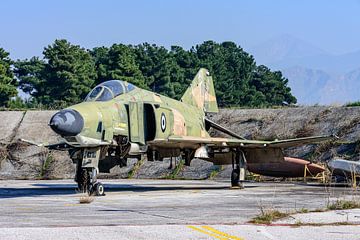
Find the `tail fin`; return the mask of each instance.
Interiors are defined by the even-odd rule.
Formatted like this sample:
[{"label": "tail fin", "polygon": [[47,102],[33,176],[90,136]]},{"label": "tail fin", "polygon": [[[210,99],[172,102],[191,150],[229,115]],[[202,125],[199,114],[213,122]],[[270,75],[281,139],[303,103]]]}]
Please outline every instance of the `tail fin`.
[{"label": "tail fin", "polygon": [[212,78],[209,73],[208,69],[201,68],[196,75],[193,80],[191,84],[186,91],[182,97],[181,101],[190,105],[196,106],[201,109],[205,112],[213,113],[217,113],[218,109],[214,86]]}]

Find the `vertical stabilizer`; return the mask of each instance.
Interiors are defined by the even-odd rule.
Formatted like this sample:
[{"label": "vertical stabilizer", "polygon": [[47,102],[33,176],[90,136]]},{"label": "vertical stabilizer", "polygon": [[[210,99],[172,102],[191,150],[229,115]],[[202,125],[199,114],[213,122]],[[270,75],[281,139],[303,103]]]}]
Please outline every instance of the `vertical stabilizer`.
[{"label": "vertical stabilizer", "polygon": [[217,113],[218,109],[216,97],[214,87],[213,80],[209,73],[208,69],[201,68],[196,75],[193,80],[191,84],[186,91],[182,97],[181,101],[187,104],[195,106],[201,109],[205,112],[212,113]]}]

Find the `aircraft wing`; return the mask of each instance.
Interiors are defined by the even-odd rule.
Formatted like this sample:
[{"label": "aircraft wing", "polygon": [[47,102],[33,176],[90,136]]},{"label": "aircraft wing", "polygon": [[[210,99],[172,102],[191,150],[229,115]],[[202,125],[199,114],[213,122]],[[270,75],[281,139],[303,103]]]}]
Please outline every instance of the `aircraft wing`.
[{"label": "aircraft wing", "polygon": [[27,143],[31,145],[35,145],[35,146],[48,148],[50,150],[68,150],[72,147],[64,141],[56,143],[51,144],[45,143],[37,143],[33,141],[25,139],[18,139],[21,141]]},{"label": "aircraft wing", "polygon": [[48,144],[43,146],[47,148],[50,150],[55,150],[66,151],[72,148],[70,145],[65,142],[58,142],[60,143]]},{"label": "aircraft wing", "polygon": [[215,147],[219,147],[219,148],[223,147],[225,148],[231,146],[239,146],[245,143],[251,144],[249,143],[263,144],[269,142],[261,141],[242,140],[236,139],[226,138],[204,137],[181,136],[177,136],[173,135],[163,139],[156,139],[147,143],[150,145],[173,148],[173,147],[188,148],[196,149],[198,146],[205,145]]},{"label": "aircraft wing", "polygon": [[335,138],[335,136],[334,135],[330,135],[328,136],[316,136],[299,138],[291,139],[279,140],[271,141],[269,147],[284,148],[292,147],[296,146],[309,144],[313,143],[317,143],[327,141]]},{"label": "aircraft wing", "polygon": [[248,148],[284,148],[307,144],[320,142],[330,140],[335,136],[319,136],[299,138],[282,140],[266,141],[253,140],[239,139],[226,138],[206,137],[177,136],[169,136],[168,138],[162,139],[156,139],[147,143],[150,145],[166,147],[172,148],[173,147],[182,147],[195,148],[199,145],[207,145],[208,147],[221,148],[235,147]]}]

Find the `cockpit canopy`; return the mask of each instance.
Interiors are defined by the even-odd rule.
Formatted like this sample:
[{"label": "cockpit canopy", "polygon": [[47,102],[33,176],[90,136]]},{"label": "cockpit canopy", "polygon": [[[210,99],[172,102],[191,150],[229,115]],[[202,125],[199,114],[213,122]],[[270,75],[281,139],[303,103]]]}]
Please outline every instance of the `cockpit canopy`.
[{"label": "cockpit canopy", "polygon": [[85,101],[108,101],[120,95],[131,91],[135,89],[135,86],[130,83],[118,80],[109,80],[98,85],[90,91],[90,93],[86,96]]}]

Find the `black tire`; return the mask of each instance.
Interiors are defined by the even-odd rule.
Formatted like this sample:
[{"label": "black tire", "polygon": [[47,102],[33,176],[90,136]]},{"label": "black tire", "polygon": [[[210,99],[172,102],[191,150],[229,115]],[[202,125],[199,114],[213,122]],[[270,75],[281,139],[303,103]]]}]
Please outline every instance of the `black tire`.
[{"label": "black tire", "polygon": [[196,151],[192,150],[189,149],[185,151],[184,154],[183,158],[185,159],[185,164],[186,166],[190,166],[191,162],[194,157],[195,152]]},{"label": "black tire", "polygon": [[154,151],[154,160],[157,161],[162,161],[162,159],[158,151]]},{"label": "black tire", "polygon": [[99,182],[100,183],[96,183],[93,188],[94,190],[94,194],[97,196],[104,196],[105,194],[105,190],[103,184]]},{"label": "black tire", "polygon": [[80,193],[84,193],[89,192],[90,181],[90,177],[89,172],[85,169],[81,169],[80,174],[81,175],[77,177],[78,181],[78,190]]},{"label": "black tire", "polygon": [[127,158],[119,158],[118,160],[118,164],[120,167],[120,168],[128,166],[127,165]]},{"label": "black tire", "polygon": [[150,148],[147,152],[147,161],[154,161],[154,155],[152,150]]},{"label": "black tire", "polygon": [[238,168],[234,169],[233,168],[231,175],[231,186],[234,187],[240,187],[239,181],[240,175],[240,169]]}]

